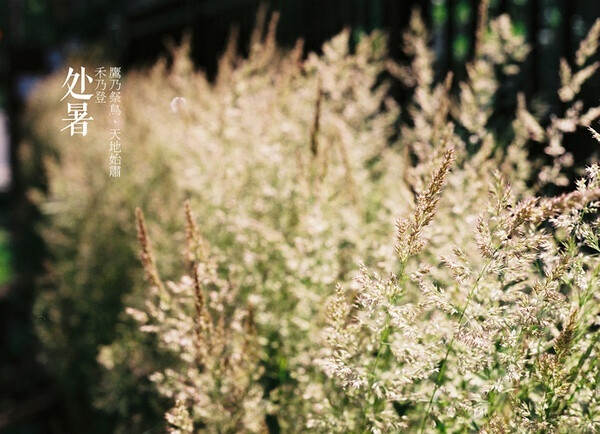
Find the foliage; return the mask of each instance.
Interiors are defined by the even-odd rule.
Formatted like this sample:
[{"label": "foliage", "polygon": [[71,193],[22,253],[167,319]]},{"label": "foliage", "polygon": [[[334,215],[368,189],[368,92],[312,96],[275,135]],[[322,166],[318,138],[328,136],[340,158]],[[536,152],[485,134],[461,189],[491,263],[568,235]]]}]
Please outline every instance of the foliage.
[{"label": "foliage", "polygon": [[[42,231],[53,256],[48,288],[39,298],[37,308],[48,320],[37,324],[48,364],[67,385],[78,366],[76,383],[86,386],[100,408],[118,418],[116,431],[157,429],[153,417],[162,413],[171,432],[261,432],[278,427],[284,431],[360,432],[427,431],[538,432],[574,428],[592,433],[600,424],[597,289],[600,270],[597,213],[600,190],[598,165],[591,164],[576,190],[554,197],[543,197],[548,186],[567,187],[564,171],[574,160],[561,143],[563,135],[590,124],[600,115],[598,107],[585,111],[575,99],[583,82],[598,66],[584,66],[596,47],[592,36],[584,41],[577,57],[578,73],[563,63],[561,98],[572,105],[545,127],[529,112],[523,95],[515,95],[516,112],[505,144],[489,126],[499,85],[505,74],[516,74],[528,51],[521,37],[514,35],[507,15],[489,21],[482,6],[475,57],[467,66],[468,76],[452,94],[452,76],[437,84],[426,29],[416,14],[404,41],[411,65],[397,65],[386,58],[384,37],[379,32],[365,37],[351,50],[347,30],[323,46],[323,54],[303,57],[301,43],[287,53],[275,46],[276,14],[264,35],[256,28],[248,59],[237,58],[235,45],[228,46],[214,84],[192,67],[186,44],[172,50],[172,66],[162,61],[149,71],[128,73],[123,90],[123,177],[111,180],[100,168],[106,165],[111,116],[97,112],[90,134],[80,144],[60,137],[60,77],[46,84],[30,108],[37,138],[43,138],[49,193],[31,192],[48,216]],[[387,95],[391,76],[399,77],[415,94],[401,125],[398,105]],[[543,143],[550,163],[528,159],[527,145],[531,140]],[[136,221],[146,285],[135,259],[134,208]]]}]

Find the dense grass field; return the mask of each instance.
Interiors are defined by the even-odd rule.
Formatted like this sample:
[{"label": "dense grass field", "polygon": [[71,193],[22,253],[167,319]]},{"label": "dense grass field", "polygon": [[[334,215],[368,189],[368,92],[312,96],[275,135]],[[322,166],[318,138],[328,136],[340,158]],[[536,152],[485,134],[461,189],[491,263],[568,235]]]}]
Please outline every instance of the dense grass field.
[{"label": "dense grass field", "polygon": [[[414,13],[403,47],[411,62],[401,65],[388,58],[386,36],[376,31],[353,44],[348,29],[325,44],[321,54],[304,52],[301,40],[291,51],[279,48],[274,40],[278,14],[252,34],[249,57],[243,59],[232,42],[221,59],[215,81],[193,67],[187,43],[171,47],[171,56],[146,70],[129,71],[122,79],[122,177],[108,176],[110,132],[116,120],[105,110],[97,109],[86,137],[67,137],[62,131],[64,73],[48,78],[30,101],[27,113],[28,138],[23,145],[24,172],[34,180],[43,174],[45,186],[32,185],[26,195],[42,214],[35,228],[47,250],[37,285],[33,319],[41,348],[37,360],[53,379],[53,389],[61,398],[54,432],[217,433],[252,432],[590,432],[600,431],[599,293],[600,263],[600,168],[594,159],[577,166],[564,137],[581,130],[598,139],[599,107],[586,107],[579,99],[586,80],[597,79],[600,19],[592,28],[571,62],[563,60],[560,69],[562,113],[544,113],[518,89],[507,96],[502,83],[518,75],[530,49],[507,15],[490,18],[482,4],[473,59],[467,65],[466,80],[457,82],[450,73],[438,83],[430,37],[418,13]],[[401,106],[388,93],[394,82],[411,94],[410,104]],[[509,118],[496,107],[500,92],[513,109]],[[0,281],[6,261],[0,252]],[[529,151],[533,146],[543,149],[542,156]]]}]

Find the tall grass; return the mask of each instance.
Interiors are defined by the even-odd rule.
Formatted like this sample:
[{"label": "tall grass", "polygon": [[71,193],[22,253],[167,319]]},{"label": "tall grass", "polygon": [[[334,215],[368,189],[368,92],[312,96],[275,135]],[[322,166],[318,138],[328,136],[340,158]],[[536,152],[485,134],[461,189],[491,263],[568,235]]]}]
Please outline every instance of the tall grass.
[{"label": "tall grass", "polygon": [[[574,68],[562,62],[560,96],[569,106],[544,126],[530,113],[523,95],[513,95],[517,111],[501,137],[489,125],[501,80],[517,72],[528,50],[505,15],[488,22],[485,1],[481,9],[476,55],[467,66],[468,77],[453,95],[452,76],[437,84],[427,30],[415,14],[404,42],[413,63],[399,66],[387,58],[385,35],[373,32],[350,50],[348,30],[323,45],[323,53],[303,55],[301,43],[288,52],[275,44],[276,14],[265,31],[257,27],[248,59],[239,58],[232,43],[222,58],[215,83],[193,68],[186,44],[172,49],[172,66],[162,60],[149,71],[129,72],[123,84],[123,177],[109,178],[106,170],[111,117],[98,113],[88,136],[80,143],[60,136],[60,76],[47,82],[30,107],[34,138],[41,141],[49,192],[30,192],[47,217],[41,230],[52,255],[45,287],[35,307],[48,320],[37,324],[45,349],[44,360],[66,387],[73,384],[113,420],[116,432],[168,429],[172,432],[260,432],[279,429],[285,432],[402,432],[457,431],[507,432],[592,431],[599,429],[598,377],[598,207],[600,192],[598,165],[592,163],[574,189],[561,196],[543,197],[548,185],[569,188],[564,171],[574,160],[561,143],[563,135],[592,123],[600,114],[600,108],[584,109],[576,96],[598,65],[589,61],[596,49],[600,25],[595,25],[579,50]],[[414,91],[405,122],[387,89],[394,76]],[[531,161],[526,147],[532,140],[545,144],[546,161]]]}]

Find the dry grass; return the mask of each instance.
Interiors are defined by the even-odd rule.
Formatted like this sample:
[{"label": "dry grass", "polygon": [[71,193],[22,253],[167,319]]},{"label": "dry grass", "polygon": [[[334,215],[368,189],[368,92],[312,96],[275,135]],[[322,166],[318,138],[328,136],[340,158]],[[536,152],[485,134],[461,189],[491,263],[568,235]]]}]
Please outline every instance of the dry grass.
[{"label": "dry grass", "polygon": [[[585,64],[597,48],[593,30],[578,52],[576,73],[563,61],[561,98],[571,106],[545,127],[528,111],[525,97],[514,95],[517,106],[509,142],[504,145],[488,126],[502,74],[515,74],[528,52],[523,40],[513,34],[507,15],[489,21],[482,6],[476,53],[457,95],[451,95],[451,78],[435,83],[433,57],[423,23],[416,14],[406,35],[406,50],[414,59],[410,66],[395,65],[385,57],[385,37],[377,33],[364,37],[351,53],[347,31],[324,45],[322,56],[311,53],[303,60],[301,44],[286,53],[274,41],[275,15],[266,36],[255,34],[249,59],[238,58],[232,45],[224,55],[216,83],[193,69],[185,44],[173,50],[173,66],[160,62],[152,70],[128,73],[123,89],[123,178],[111,180],[102,168],[108,151],[108,116],[98,115],[86,140],[79,144],[59,136],[60,76],[48,82],[31,107],[36,137],[43,139],[49,190],[47,194],[33,193],[48,218],[42,232],[53,255],[51,288],[41,294],[37,309],[51,320],[38,326],[48,366],[68,380],[72,366],[84,359],[82,381],[88,381],[100,407],[121,417],[120,430],[147,430],[151,412],[134,398],[141,390],[157,411],[167,397],[166,423],[172,432],[263,432],[276,423],[284,432],[433,432],[536,432],[597,431],[600,427],[597,288],[600,271],[597,213],[600,169],[593,163],[573,192],[550,198],[540,196],[547,184],[568,185],[562,170],[574,160],[561,144],[563,135],[591,123],[600,115],[598,107],[585,111],[575,99],[584,82],[598,67]],[[387,95],[383,73],[390,73],[415,90],[406,124],[400,124],[399,107]],[[528,160],[527,142],[545,142],[550,165]],[[109,306],[104,314],[121,325],[107,333],[97,318],[97,306]],[[147,285],[136,262],[134,208]],[[84,344],[83,356],[64,351]],[[95,359],[104,367],[100,387]]]}]

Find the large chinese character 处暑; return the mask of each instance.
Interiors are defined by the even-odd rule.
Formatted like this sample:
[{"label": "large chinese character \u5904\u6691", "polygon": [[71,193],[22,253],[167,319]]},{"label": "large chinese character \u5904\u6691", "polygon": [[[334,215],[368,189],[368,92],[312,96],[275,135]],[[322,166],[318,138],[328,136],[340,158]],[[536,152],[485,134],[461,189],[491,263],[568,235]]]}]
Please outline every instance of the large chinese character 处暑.
[{"label": "large chinese character \u5904\u6691", "polygon": [[[93,78],[85,73],[85,67],[81,67],[81,73],[76,73],[72,67],[69,67],[68,73],[64,83],[63,83],[62,87],[67,86],[67,93],[62,97],[61,101],[65,99],[69,95],[76,99],[81,100],[88,100],[92,98],[92,94],[85,94],[86,81],[92,84]],[[79,82],[79,91],[76,90],[76,87]]]},{"label": "large chinese character \u5904\u6691", "polygon": [[93,120],[92,116],[88,116],[87,107],[87,103],[68,103],[68,117],[62,120],[71,122],[60,131],[62,131],[68,128],[70,129],[70,135],[80,134],[86,137],[87,133],[88,120],[89,121]]}]

